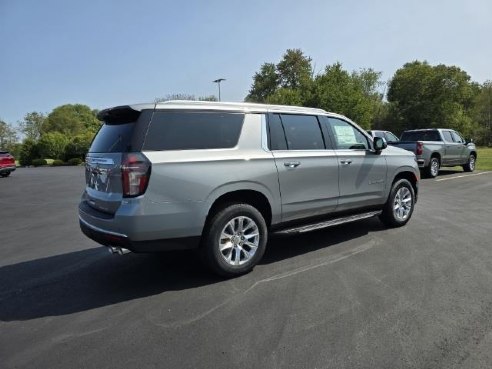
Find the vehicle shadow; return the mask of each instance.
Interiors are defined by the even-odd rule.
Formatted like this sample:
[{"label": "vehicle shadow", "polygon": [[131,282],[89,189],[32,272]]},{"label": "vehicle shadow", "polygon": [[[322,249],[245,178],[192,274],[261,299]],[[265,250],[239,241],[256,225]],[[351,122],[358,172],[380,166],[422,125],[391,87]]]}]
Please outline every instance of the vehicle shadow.
[{"label": "vehicle shadow", "polygon": [[387,228],[375,217],[367,220],[346,224],[317,231],[309,232],[301,235],[287,236],[274,236],[270,239],[264,256],[259,264],[268,264],[309,253],[367,235],[367,234],[382,231]]},{"label": "vehicle shadow", "polygon": [[466,173],[461,169],[447,168],[445,169],[440,169],[439,172],[438,177],[441,176],[443,176],[457,174],[462,173],[460,174]]},{"label": "vehicle shadow", "polygon": [[[129,254],[122,256],[111,256],[105,248],[99,247],[0,267],[0,321],[10,321],[27,320],[50,316],[59,316],[111,305],[122,302],[155,295],[168,291],[185,290],[218,283],[225,283],[224,279],[213,275],[201,265],[195,252],[191,251],[170,252],[159,254]],[[366,235],[370,232],[375,232],[385,229],[376,218],[364,221],[340,226],[329,229],[291,237],[272,237],[260,265],[265,265],[298,256]],[[245,278],[255,279],[254,271]]]},{"label": "vehicle shadow", "polygon": [[426,176],[425,173],[421,172],[421,179],[424,180],[432,180],[439,179],[439,177],[447,176],[455,174],[464,174],[465,172],[460,168],[455,168],[451,167],[449,168],[442,168],[440,169],[437,177],[433,178]]}]

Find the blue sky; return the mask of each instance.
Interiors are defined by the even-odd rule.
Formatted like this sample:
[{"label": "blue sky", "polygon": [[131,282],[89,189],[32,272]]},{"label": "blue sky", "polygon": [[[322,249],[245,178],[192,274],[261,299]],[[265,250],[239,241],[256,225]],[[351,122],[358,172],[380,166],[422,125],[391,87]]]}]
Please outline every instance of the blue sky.
[{"label": "blue sky", "polygon": [[492,78],[492,0],[452,0],[290,1],[235,1],[146,1],[0,0],[0,118],[9,123],[15,123],[31,110],[49,113],[54,107],[68,103],[83,103],[95,108],[138,102],[147,102],[172,93],[186,93],[198,96],[217,94],[217,86],[210,81],[220,77],[228,79],[222,85],[222,100],[242,101],[248,92],[254,74],[264,62],[278,62],[287,48],[299,48],[312,58],[317,71],[338,60],[349,71],[370,67],[383,73],[383,79],[389,79],[406,61],[426,60],[433,64],[458,65],[479,83]]}]

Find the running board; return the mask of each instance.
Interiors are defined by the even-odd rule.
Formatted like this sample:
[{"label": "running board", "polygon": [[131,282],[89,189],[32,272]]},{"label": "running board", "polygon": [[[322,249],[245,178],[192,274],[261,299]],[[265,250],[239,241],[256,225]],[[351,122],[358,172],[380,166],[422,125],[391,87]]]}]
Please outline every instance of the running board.
[{"label": "running board", "polygon": [[343,224],[370,218],[381,214],[383,212],[379,210],[378,211],[374,211],[358,214],[337,218],[322,222],[301,226],[299,227],[289,228],[275,232],[275,234],[282,235],[288,235],[299,234],[303,233],[322,229]]}]

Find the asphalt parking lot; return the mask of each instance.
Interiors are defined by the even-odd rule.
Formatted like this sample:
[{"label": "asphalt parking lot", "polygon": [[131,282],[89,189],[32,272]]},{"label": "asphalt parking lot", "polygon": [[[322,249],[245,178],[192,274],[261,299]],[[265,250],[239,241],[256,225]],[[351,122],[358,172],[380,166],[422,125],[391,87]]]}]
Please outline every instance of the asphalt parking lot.
[{"label": "asphalt parking lot", "polygon": [[264,260],[248,275],[230,280],[221,280],[211,275],[199,265],[192,252],[177,252],[158,255],[135,255],[113,256],[82,235],[78,228],[77,205],[83,186],[83,170],[79,167],[19,169],[7,178],[0,179],[0,368],[376,368],[492,368],[492,194],[492,173],[465,174],[461,172],[443,171],[437,179],[422,179],[419,202],[408,226],[398,229],[385,229],[376,218],[292,238],[275,238],[269,243]]}]

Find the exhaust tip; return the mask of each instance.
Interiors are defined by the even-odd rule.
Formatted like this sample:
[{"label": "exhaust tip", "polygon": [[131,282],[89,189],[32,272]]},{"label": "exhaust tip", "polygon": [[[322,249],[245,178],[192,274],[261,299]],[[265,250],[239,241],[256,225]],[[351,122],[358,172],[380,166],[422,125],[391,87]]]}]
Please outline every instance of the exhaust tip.
[{"label": "exhaust tip", "polygon": [[131,251],[125,248],[119,247],[110,246],[109,245],[108,250],[110,253],[111,254],[116,254],[123,255],[131,252]]}]

